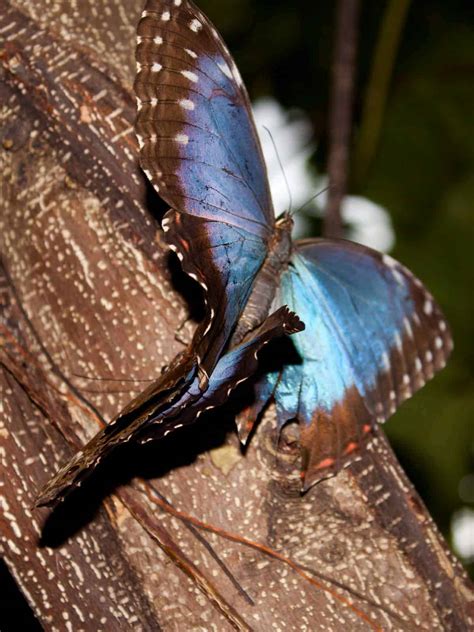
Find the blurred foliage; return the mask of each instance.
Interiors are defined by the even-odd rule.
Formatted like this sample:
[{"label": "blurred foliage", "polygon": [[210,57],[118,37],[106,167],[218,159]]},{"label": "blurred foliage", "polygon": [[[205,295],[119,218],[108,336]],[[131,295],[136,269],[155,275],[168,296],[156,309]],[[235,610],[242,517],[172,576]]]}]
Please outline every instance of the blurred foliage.
[{"label": "blurred foliage", "polygon": [[[397,53],[376,155],[363,181],[353,185],[351,192],[363,195],[387,208],[395,226],[397,240],[393,254],[424,280],[442,306],[453,330],[455,350],[447,368],[404,406],[387,425],[387,431],[400,459],[447,538],[453,512],[469,502],[458,493],[460,481],[474,469],[474,337],[473,316],[474,266],[471,260],[471,250],[474,246],[474,80],[474,21],[472,0],[427,0],[411,3]],[[326,158],[327,112],[335,3],[306,1],[288,3],[281,0],[200,0],[199,5],[215,22],[233,52],[252,98],[270,94],[286,107],[297,107],[305,111],[312,121],[318,146],[315,164],[323,172]],[[375,45],[387,3],[367,0],[362,5],[354,133],[355,142]]]}]

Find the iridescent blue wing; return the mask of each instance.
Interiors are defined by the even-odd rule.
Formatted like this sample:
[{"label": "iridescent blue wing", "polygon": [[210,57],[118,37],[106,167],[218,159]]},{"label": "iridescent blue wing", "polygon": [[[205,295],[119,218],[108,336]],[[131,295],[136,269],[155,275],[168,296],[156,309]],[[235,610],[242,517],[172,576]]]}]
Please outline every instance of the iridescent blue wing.
[{"label": "iridescent blue wing", "polygon": [[[352,242],[327,240],[308,240],[297,243],[290,265],[281,277],[280,300],[297,313],[306,324],[306,329],[292,338],[301,361],[285,366],[279,375],[271,375],[258,387],[266,396],[271,389],[275,397],[280,428],[287,420],[295,418],[300,422],[304,461],[305,488],[330,476],[359,456],[361,447],[368,438],[375,422],[385,420],[444,365],[452,346],[451,337],[441,311],[423,285],[405,268],[391,258]],[[242,433],[245,437],[245,421],[248,429],[265,401],[257,399],[254,409],[247,412],[247,418],[240,421]]]},{"label": "iridescent blue wing", "polygon": [[210,374],[247,301],[253,281],[266,256],[267,243],[273,232],[274,216],[264,163],[250,108],[248,96],[235,64],[218,33],[209,21],[190,1],[148,0],[138,28],[139,43],[137,50],[138,73],[135,84],[138,106],[136,129],[140,144],[140,158],[143,169],[161,196],[172,208],[163,221],[167,242],[177,253],[185,270],[207,290],[208,314],[194,341],[194,349],[203,368]]}]

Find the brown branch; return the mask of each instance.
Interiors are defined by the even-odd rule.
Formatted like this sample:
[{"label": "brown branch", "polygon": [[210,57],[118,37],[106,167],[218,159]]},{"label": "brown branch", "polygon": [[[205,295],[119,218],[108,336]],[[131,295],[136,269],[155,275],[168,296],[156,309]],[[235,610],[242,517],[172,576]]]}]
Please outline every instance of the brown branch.
[{"label": "brown branch", "polygon": [[390,83],[402,32],[410,5],[410,0],[389,0],[386,7],[376,44],[370,73],[363,104],[360,126],[353,154],[353,183],[355,187],[360,187],[367,175],[375,155],[381,131]]},{"label": "brown branch", "polygon": [[[1,323],[0,409],[1,553],[45,630],[65,628],[91,630],[253,629],[265,632],[276,628],[345,630],[392,629],[468,630],[472,591],[459,564],[453,559],[430,518],[381,435],[353,467],[301,495],[299,489],[299,449],[279,446],[270,409],[243,456],[225,411],[166,442],[140,450],[129,447],[107,461],[88,485],[52,514],[30,511],[35,493],[69,454],[124,405],[138,381],[155,374],[181,347],[175,339],[175,324],[185,319],[184,303],[172,287],[166,249],[161,246],[160,231],[146,205],[150,200],[136,162],[132,96],[134,28],[140,8],[134,0],[105,0],[99,16],[85,3],[55,3],[0,0],[0,49],[0,99],[0,173],[3,207],[0,216],[0,251],[6,271],[0,271]],[[90,393],[84,375],[122,380],[124,392]],[[127,481],[138,474],[172,504],[156,515],[156,502]],[[205,530],[205,542],[189,525]]]},{"label": "brown branch", "polygon": [[153,512],[150,511],[150,507],[142,503],[139,498],[128,490],[121,490],[118,496],[124,505],[159,546],[192,581],[197,584],[199,588],[225,617],[230,624],[238,631],[248,632],[252,629],[239,615],[235,608],[225,600],[219,591],[200,569],[188,558],[173,540],[168,532],[160,525]]},{"label": "brown branch", "polygon": [[[224,530],[214,525],[208,524],[189,515],[175,509],[169,502],[164,500],[153,487],[144,486],[144,492],[151,501],[159,506],[165,511],[181,519],[186,523],[218,535],[231,541],[247,546],[260,552],[287,565],[307,581],[318,589],[327,593],[332,598],[339,602],[345,607],[349,608],[355,612],[356,616],[363,620],[375,631],[380,630],[378,626],[374,624],[364,612],[358,608],[354,607],[352,603],[331,588],[314,579],[310,574],[323,578],[321,573],[317,573],[312,570],[307,571],[304,567],[293,560],[283,555],[277,551],[265,545],[248,539],[241,535]],[[328,584],[333,584],[346,591],[353,594],[361,600],[364,600],[364,596],[356,594],[341,583],[332,581],[328,578],[324,578]],[[390,613],[395,620],[397,617],[394,613]]]},{"label": "brown branch", "polygon": [[359,0],[338,0],[336,12],[336,28],[329,119],[329,144],[328,167],[329,186],[328,199],[324,221],[324,236],[329,237],[343,237],[343,227],[341,213],[341,205],[347,191],[350,144],[351,140],[352,123],[353,92],[355,71],[359,9]]}]

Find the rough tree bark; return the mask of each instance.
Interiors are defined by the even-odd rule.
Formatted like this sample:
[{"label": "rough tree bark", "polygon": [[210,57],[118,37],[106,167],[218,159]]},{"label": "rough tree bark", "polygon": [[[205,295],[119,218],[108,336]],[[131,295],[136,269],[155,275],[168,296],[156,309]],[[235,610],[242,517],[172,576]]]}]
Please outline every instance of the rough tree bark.
[{"label": "rough tree bark", "polygon": [[300,496],[298,450],[290,429],[277,447],[271,408],[243,455],[239,448],[227,409],[189,431],[148,449],[128,448],[117,453],[84,489],[55,512],[30,510],[35,493],[57,467],[139,388],[182,347],[175,337],[176,325],[186,317],[186,303],[173,286],[168,254],[161,243],[159,226],[152,214],[159,201],[147,188],[136,163],[137,149],[133,132],[134,104],[132,96],[134,32],[140,8],[136,0],[86,0],[74,3],[63,0],[0,0],[0,140],[2,209],[0,220],[1,282],[0,362],[1,548],[4,559],[45,630],[368,630],[466,630],[472,627],[473,594],[460,565],[449,552],[420,499],[401,470],[382,435],[375,437],[363,459],[337,477]]}]

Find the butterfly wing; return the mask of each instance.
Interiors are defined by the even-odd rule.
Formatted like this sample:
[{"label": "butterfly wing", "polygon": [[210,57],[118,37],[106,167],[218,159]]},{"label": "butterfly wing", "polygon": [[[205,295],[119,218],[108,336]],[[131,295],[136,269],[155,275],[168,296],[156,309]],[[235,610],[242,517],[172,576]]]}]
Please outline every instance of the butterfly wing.
[{"label": "butterfly wing", "polygon": [[[357,457],[375,422],[383,422],[408,398],[444,366],[452,346],[449,330],[440,309],[423,285],[405,268],[391,258],[360,245],[340,240],[306,240],[297,243],[291,264],[281,277],[281,299],[306,322],[306,329],[292,338],[301,361],[284,366],[279,375],[266,378],[269,384],[275,384],[274,393],[280,427],[289,419],[296,418],[300,422],[306,487],[332,475]],[[255,409],[246,420],[248,429],[263,402],[257,402]],[[241,429],[245,428],[244,420],[240,419]]]},{"label": "butterfly wing", "polygon": [[[192,381],[191,386],[182,390],[180,396],[176,396],[176,381],[182,378],[182,363],[167,371],[160,380],[160,388],[155,384],[137,398],[118,415],[115,419],[92,438],[90,442],[65,465],[57,473],[39,493],[35,502],[36,506],[54,505],[64,498],[88,476],[103,457],[117,445],[122,445],[138,435],[139,441],[143,442],[164,437],[177,429],[194,422],[205,411],[223,404],[234,387],[246,379],[254,372],[257,366],[257,353],[270,339],[286,334],[291,334],[302,330],[304,326],[297,316],[285,307],[281,307],[268,317],[247,339],[220,358],[209,380],[208,388],[202,394],[196,381]],[[158,394],[159,400],[153,399]]]},{"label": "butterfly wing", "polygon": [[142,428],[158,417],[162,418],[178,414],[182,407],[189,405],[200,396],[198,369],[193,359],[189,354],[182,357],[177,357],[165,373],[135,398],[64,465],[56,473],[39,492],[35,501],[35,506],[55,505],[66,496],[94,471],[99,462],[114,448],[133,439]]},{"label": "butterfly wing", "polygon": [[149,426],[145,429],[143,441],[154,440],[168,434],[175,429],[191,423],[204,412],[224,404],[232,390],[241,383],[248,379],[254,373],[258,366],[257,355],[261,348],[274,338],[295,333],[303,330],[305,326],[296,314],[291,311],[284,305],[278,309],[265,319],[263,323],[253,331],[239,344],[234,347],[220,358],[209,380],[208,388],[202,394],[199,399],[182,409],[178,416],[164,423],[158,418],[154,424]]},{"label": "butterfly wing", "polygon": [[266,256],[267,243],[273,232],[274,216],[263,158],[251,112],[248,96],[235,64],[213,25],[190,1],[148,0],[138,28],[139,42],[137,52],[138,71],[135,84],[138,106],[136,129],[140,144],[140,158],[143,169],[161,196],[173,208],[165,217],[163,226],[169,246],[176,251],[185,271],[193,277],[207,290],[208,315],[194,339],[194,348],[205,371],[209,374],[248,299],[253,281]]},{"label": "butterfly wing", "polygon": [[[174,418],[186,407],[191,407],[209,387],[209,379],[246,303],[256,276],[266,257],[268,242],[274,231],[274,216],[264,163],[246,91],[234,62],[216,30],[202,13],[190,1],[148,0],[138,27],[136,94],[138,107],[136,130],[140,146],[140,160],[146,175],[171,208],[162,222],[166,240],[181,260],[183,269],[207,290],[207,316],[198,328],[191,346],[167,373],[128,406],[51,480],[41,493],[38,502],[51,504],[80,482],[114,446],[129,440],[149,424]],[[246,353],[241,357],[237,351],[229,359],[249,364]],[[217,375],[212,382],[215,395],[224,391],[223,386],[215,390]],[[278,327],[269,327],[265,335],[278,334]]]}]

